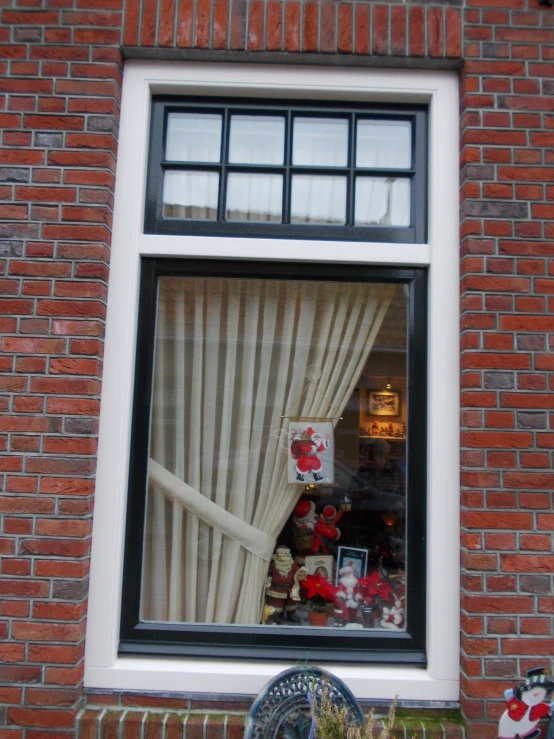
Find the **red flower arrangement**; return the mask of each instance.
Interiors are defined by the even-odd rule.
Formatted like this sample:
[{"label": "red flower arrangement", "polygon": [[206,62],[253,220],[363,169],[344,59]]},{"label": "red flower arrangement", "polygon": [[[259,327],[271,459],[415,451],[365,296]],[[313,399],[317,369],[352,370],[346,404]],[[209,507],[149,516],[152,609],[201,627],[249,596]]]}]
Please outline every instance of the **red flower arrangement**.
[{"label": "red flower arrangement", "polygon": [[313,610],[317,612],[323,612],[326,610],[327,602],[334,602],[337,590],[326,578],[321,575],[307,575],[301,583],[303,591],[304,597],[311,602]]},{"label": "red flower arrangement", "polygon": [[382,580],[377,570],[372,573],[372,574],[360,579],[358,583],[364,603],[370,605],[373,601],[373,597],[378,597],[385,601],[392,601],[393,592],[390,584],[388,580]]}]

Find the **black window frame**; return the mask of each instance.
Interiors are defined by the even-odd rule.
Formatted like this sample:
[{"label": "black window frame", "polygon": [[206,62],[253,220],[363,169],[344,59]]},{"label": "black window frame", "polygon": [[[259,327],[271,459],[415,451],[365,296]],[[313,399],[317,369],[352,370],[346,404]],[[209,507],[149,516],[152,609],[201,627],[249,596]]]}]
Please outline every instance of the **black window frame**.
[{"label": "black window frame", "polygon": [[[382,242],[387,243],[425,243],[427,238],[427,107],[422,105],[347,104],[340,102],[281,101],[271,99],[190,97],[185,99],[168,96],[153,96],[152,103],[150,138],[144,229],[147,234],[224,236]],[[230,172],[284,173],[283,198],[284,223],[224,221],[226,176]],[[260,165],[230,164],[226,163],[231,113],[281,115],[286,116],[285,161],[283,165]],[[292,172],[299,174],[347,175],[347,225],[292,224],[287,222],[290,215],[290,184]],[[349,226],[354,220],[354,191],[356,175],[409,177],[411,182],[411,205],[410,226]],[[294,116],[304,116],[350,118],[347,167],[321,167],[292,165],[292,121]],[[222,136],[222,157],[220,163],[180,162],[166,161],[164,157],[168,115],[175,112],[221,113],[223,117]],[[410,169],[361,168],[355,166],[356,154],[355,117],[363,119],[402,120],[412,122],[412,165]],[[162,193],[165,170],[195,170],[219,172],[218,220],[202,220],[162,217]]]},{"label": "black window frame", "polygon": [[[133,654],[246,659],[307,660],[326,662],[426,665],[426,455],[427,363],[427,270],[419,267],[384,267],[340,264],[206,260],[183,258],[142,257],[135,380],[123,576],[119,655]],[[232,277],[241,278],[395,283],[409,285],[408,314],[408,433],[407,440],[406,591],[407,609],[406,630],[399,632],[328,629],[306,629],[282,626],[264,626],[146,622],[140,620],[141,577],[146,506],[146,486],[150,420],[158,279],[163,276]]]}]

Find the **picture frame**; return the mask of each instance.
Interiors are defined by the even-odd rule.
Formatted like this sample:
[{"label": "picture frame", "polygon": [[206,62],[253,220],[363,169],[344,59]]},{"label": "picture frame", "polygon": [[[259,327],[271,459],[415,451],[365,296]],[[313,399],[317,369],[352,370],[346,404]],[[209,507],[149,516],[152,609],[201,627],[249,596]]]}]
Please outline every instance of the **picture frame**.
[{"label": "picture frame", "polygon": [[289,420],[287,464],[287,481],[291,484],[299,484],[303,485],[313,483],[321,485],[332,484],[334,480],[334,433],[332,420],[321,418],[291,418]]},{"label": "picture frame", "polygon": [[305,566],[308,574],[313,575],[320,574],[326,577],[330,583],[332,583],[334,573],[333,569],[334,565],[334,558],[329,555],[309,555],[305,557]]},{"label": "picture frame", "polygon": [[368,396],[368,415],[377,416],[398,416],[400,411],[400,392],[396,391],[369,391]]},{"label": "picture frame", "polygon": [[359,579],[366,576],[368,560],[368,550],[364,549],[339,546],[337,558],[337,568],[335,580],[335,585],[338,586],[338,582],[340,575],[340,570],[347,565],[352,565],[354,568],[354,573],[357,579]]}]

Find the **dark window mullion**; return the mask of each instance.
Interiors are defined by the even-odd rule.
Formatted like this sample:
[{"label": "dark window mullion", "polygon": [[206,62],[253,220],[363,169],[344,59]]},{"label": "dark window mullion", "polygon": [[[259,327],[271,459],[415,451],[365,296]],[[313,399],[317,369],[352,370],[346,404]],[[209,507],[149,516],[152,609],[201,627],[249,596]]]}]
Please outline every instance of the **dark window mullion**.
[{"label": "dark window mullion", "polygon": [[409,177],[415,174],[415,169],[386,168],[363,168],[361,167],[356,169],[356,174],[360,175],[373,176],[390,177],[394,176],[401,177]]},{"label": "dark window mullion", "polygon": [[349,141],[348,152],[350,172],[348,177],[347,196],[347,202],[346,225],[350,226],[354,225],[355,190],[354,172],[356,161],[356,115],[351,114],[349,124]]},{"label": "dark window mullion", "polygon": [[427,116],[420,111],[414,117],[412,123],[412,141],[413,145],[412,156],[412,167],[414,171],[412,178],[411,195],[412,199],[411,216],[411,223],[415,231],[415,241],[422,244],[427,238],[427,225],[428,213],[427,190],[428,186],[427,165]]},{"label": "dark window mullion", "polygon": [[225,108],[223,116],[222,135],[221,160],[218,205],[217,218],[220,222],[225,220],[225,209],[227,184],[226,179],[226,167],[228,154],[230,131],[230,118],[228,108]]},{"label": "dark window mullion", "polygon": [[291,195],[291,171],[292,149],[292,112],[289,110],[286,115],[285,144],[284,159],[285,171],[283,187],[283,224],[290,224],[291,204],[290,199]]},{"label": "dark window mullion", "polygon": [[165,161],[160,165],[164,171],[170,170],[183,171],[204,171],[219,172],[221,167],[220,163],[196,162],[177,162],[171,161],[165,162]]}]

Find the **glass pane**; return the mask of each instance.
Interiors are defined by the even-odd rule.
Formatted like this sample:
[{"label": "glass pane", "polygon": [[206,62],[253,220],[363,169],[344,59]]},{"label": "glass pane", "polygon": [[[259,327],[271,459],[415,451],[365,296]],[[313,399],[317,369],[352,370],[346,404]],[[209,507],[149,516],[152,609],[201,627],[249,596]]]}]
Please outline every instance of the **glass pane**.
[{"label": "glass pane", "polygon": [[356,167],[393,168],[411,168],[411,122],[389,120],[385,121],[371,120],[359,120],[357,126]]},{"label": "glass pane", "polygon": [[168,117],[166,148],[166,159],[173,161],[186,161],[219,162],[221,155],[221,144],[222,116],[217,114],[191,113],[170,113]]},{"label": "glass pane", "polygon": [[[167,276],[159,279],[153,369],[148,483],[140,618],[159,621],[262,625],[275,622],[308,630],[319,624],[328,628],[404,630],[406,545],[407,329],[408,288],[380,283]],[[252,538],[253,528],[266,535]]]},{"label": "glass pane", "polygon": [[217,217],[219,174],[214,172],[180,171],[166,171],[164,177],[163,200],[163,217],[169,218],[215,220]]},{"label": "glass pane", "polygon": [[296,117],[293,123],[293,165],[327,166],[347,166],[348,158],[348,120],[344,119],[324,118],[312,118]]},{"label": "glass pane", "polygon": [[291,191],[291,223],[344,225],[346,221],[346,196],[347,182],[346,177],[338,177],[311,175],[293,175]]},{"label": "glass pane", "polygon": [[280,165],[284,162],[285,121],[283,117],[275,116],[262,116],[232,115],[230,129],[229,162],[234,163]]},{"label": "glass pane", "polygon": [[235,221],[281,222],[283,179],[282,175],[275,175],[240,173],[229,173],[227,183],[226,220]]},{"label": "glass pane", "polygon": [[410,226],[410,193],[411,183],[409,179],[390,177],[386,178],[356,177],[355,215],[355,225],[362,226],[376,225],[389,226]]}]

